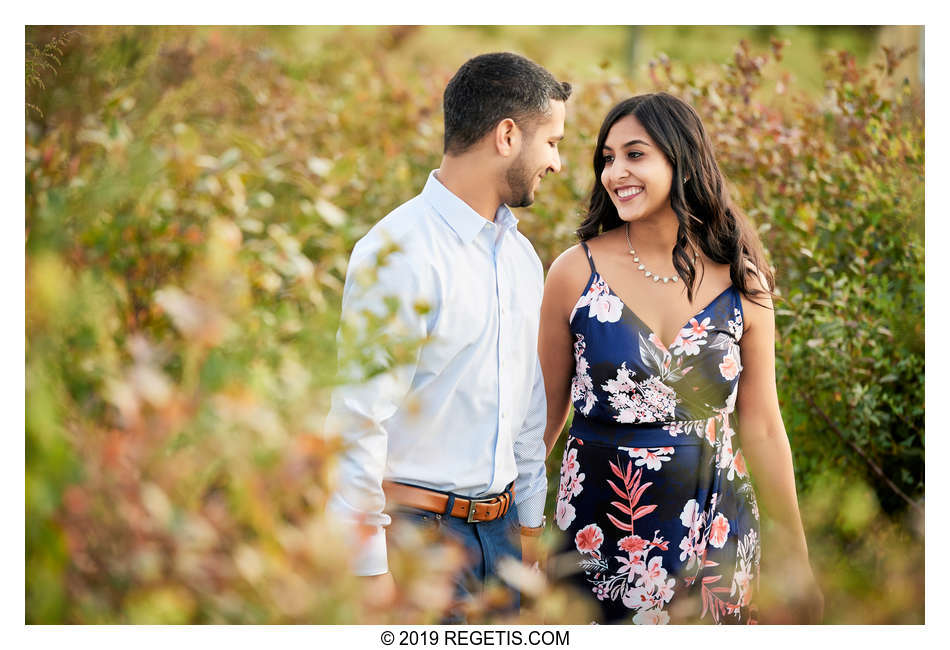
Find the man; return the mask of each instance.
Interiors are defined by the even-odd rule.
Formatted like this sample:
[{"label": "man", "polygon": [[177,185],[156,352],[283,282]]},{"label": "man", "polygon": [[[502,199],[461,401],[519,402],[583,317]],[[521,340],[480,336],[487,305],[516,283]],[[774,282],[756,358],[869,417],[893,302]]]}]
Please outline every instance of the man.
[{"label": "man", "polygon": [[392,593],[395,584],[388,568],[384,527],[392,521],[385,511],[431,521],[469,550],[471,561],[457,587],[463,595],[494,574],[502,557],[522,557],[508,535],[519,520],[524,542],[541,531],[546,491],[544,429],[547,408],[536,348],[544,270],[530,242],[518,232],[510,207],[530,206],[542,177],[561,168],[557,145],[563,137],[565,103],[572,89],[535,63],[512,53],[481,54],[465,63],[448,83],[444,95],[444,156],[439,168],[431,173],[422,193],[388,214],[357,243],[350,258],[343,297],[340,341],[360,330],[368,347],[381,338],[365,332],[371,321],[387,335],[418,343],[390,344],[381,374],[334,391],[328,425],[348,443],[340,461],[339,485],[329,509],[364,529],[353,558],[356,573],[373,581],[376,594]]}]

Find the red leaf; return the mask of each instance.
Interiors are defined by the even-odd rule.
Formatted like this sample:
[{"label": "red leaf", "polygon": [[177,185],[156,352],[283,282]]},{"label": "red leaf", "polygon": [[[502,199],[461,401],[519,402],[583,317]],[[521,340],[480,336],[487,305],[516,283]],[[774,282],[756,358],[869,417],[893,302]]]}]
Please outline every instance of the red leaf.
[{"label": "red leaf", "polygon": [[626,481],[623,473],[618,466],[611,461],[608,461],[611,469],[614,474],[620,479]]},{"label": "red leaf", "polygon": [[718,563],[710,560],[705,560],[704,564],[704,568],[709,567],[718,566]]},{"label": "red leaf", "polygon": [[653,484],[652,482],[647,482],[641,486],[637,489],[633,499],[633,503],[636,504],[640,499],[643,493],[647,488]]},{"label": "red leaf", "polygon": [[622,522],[612,515],[608,513],[607,516],[614,525],[620,529],[625,531],[632,532],[632,524],[627,524]]},{"label": "red leaf", "polygon": [[632,461],[628,463],[628,476],[626,480],[626,485],[629,491],[637,491],[641,479],[643,470],[639,469],[631,478],[629,473],[632,467]]},{"label": "red leaf", "polygon": [[715,587],[711,589],[711,591],[717,593],[726,593],[730,591],[731,590],[727,587]]},{"label": "red leaf", "polygon": [[622,503],[617,501],[612,501],[611,505],[615,506],[625,514],[630,515],[632,510],[627,506]]},{"label": "red leaf", "polygon": [[715,576],[707,576],[703,578],[703,584],[709,584],[717,582],[721,579],[722,575],[719,575]]},{"label": "red leaf", "polygon": [[624,499],[628,499],[629,495],[618,488],[612,481],[608,479],[607,481],[609,485],[610,485],[617,495]]},{"label": "red leaf", "polygon": [[632,519],[635,520],[640,518],[648,514],[657,508],[657,505],[649,505],[640,507],[633,513]]}]

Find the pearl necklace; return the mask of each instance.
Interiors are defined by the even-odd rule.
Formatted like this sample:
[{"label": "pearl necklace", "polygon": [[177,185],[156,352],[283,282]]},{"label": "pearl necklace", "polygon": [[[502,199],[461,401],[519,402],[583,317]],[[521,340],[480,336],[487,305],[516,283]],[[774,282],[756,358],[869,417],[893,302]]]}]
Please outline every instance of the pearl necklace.
[{"label": "pearl necklace", "polygon": [[[633,262],[638,264],[637,269],[643,271],[648,279],[652,277],[654,282],[659,282],[661,279],[665,284],[671,281],[675,283],[679,281],[679,276],[675,272],[672,276],[662,277],[657,274],[646,269],[644,264],[640,263],[640,259],[632,245],[629,234],[629,222],[627,222],[625,228],[626,238],[629,249],[629,253],[633,258]],[[694,253],[693,262],[695,263],[698,258],[698,254]]]}]

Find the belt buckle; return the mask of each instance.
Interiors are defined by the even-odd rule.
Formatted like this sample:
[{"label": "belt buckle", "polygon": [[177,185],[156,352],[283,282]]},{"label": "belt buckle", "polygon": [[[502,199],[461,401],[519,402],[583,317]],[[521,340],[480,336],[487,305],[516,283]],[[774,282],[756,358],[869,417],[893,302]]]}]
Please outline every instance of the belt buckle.
[{"label": "belt buckle", "polygon": [[475,508],[476,504],[483,503],[490,503],[498,498],[496,497],[490,497],[492,498],[474,499],[469,499],[469,509],[468,514],[466,519],[466,523],[477,523],[475,519]]}]

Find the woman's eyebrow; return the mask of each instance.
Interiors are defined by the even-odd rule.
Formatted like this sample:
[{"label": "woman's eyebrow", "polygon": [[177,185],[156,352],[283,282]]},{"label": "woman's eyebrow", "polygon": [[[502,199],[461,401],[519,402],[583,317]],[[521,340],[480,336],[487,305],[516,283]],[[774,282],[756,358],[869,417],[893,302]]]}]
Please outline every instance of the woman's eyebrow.
[{"label": "woman's eyebrow", "polygon": [[[623,144],[621,148],[625,148],[633,145],[640,144],[647,146],[651,145],[645,141],[639,139],[635,139]],[[610,146],[604,145],[603,148],[605,150],[612,150]]]}]

